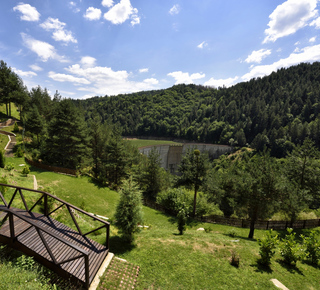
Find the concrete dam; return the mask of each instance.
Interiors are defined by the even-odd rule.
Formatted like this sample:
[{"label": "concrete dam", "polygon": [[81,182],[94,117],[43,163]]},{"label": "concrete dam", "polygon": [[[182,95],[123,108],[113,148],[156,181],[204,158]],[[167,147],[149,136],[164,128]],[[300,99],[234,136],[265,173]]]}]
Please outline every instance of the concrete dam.
[{"label": "concrete dam", "polygon": [[160,155],[161,161],[161,167],[165,169],[174,174],[178,172],[178,168],[181,162],[182,158],[190,148],[190,150],[198,149],[201,153],[208,152],[210,158],[214,159],[227,152],[231,152],[233,147],[226,145],[195,143],[185,143],[183,144],[179,144],[157,145],[141,147],[139,149],[140,153],[145,154],[143,155],[148,155],[152,148],[156,148]]}]

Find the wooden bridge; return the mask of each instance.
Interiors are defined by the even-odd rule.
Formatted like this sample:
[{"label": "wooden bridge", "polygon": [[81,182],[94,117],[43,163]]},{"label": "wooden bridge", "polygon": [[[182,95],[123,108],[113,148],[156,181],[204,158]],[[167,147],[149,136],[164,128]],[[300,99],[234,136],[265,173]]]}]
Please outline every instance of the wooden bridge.
[{"label": "wooden bridge", "polygon": [[[88,289],[93,281],[99,269],[109,252],[109,223],[90,214],[46,192],[15,186],[0,183],[0,242],[31,256],[36,260],[62,277],[80,282],[84,287]],[[52,218],[52,215],[59,212],[60,209],[65,213],[73,224],[75,230]],[[100,230],[106,230],[106,238],[105,245],[101,245],[86,236]],[[90,221],[90,231],[83,233],[76,218]],[[93,224],[99,223],[97,228],[91,229]],[[8,194],[11,197],[9,203],[5,198]],[[56,208],[50,209],[52,202],[54,202]],[[9,188],[11,189],[6,194],[2,193]],[[36,212],[37,209],[43,213]],[[19,204],[19,208],[15,207]]]}]

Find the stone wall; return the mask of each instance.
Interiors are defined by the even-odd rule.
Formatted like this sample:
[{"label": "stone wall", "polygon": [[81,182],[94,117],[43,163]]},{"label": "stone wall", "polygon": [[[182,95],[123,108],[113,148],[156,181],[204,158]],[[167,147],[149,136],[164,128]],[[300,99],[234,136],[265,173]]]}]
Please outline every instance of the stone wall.
[{"label": "stone wall", "polygon": [[173,173],[177,173],[179,164],[180,165],[183,155],[185,155],[188,150],[192,150],[197,149],[202,153],[204,152],[208,152],[210,158],[216,159],[221,155],[232,150],[232,146],[214,144],[192,143],[185,143],[187,144],[171,145],[173,144],[163,145],[147,146],[139,148],[140,153],[145,154],[143,155],[148,155],[152,148],[156,148],[160,155],[161,163],[161,167]]}]

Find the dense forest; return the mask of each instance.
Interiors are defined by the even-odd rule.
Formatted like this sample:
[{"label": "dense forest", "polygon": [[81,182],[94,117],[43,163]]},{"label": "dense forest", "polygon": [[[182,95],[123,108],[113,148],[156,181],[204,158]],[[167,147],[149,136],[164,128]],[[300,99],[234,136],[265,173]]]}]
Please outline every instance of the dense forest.
[{"label": "dense forest", "polygon": [[[77,170],[79,174],[88,174],[96,184],[118,190],[130,179],[136,183],[146,200],[157,203],[171,213],[185,219],[187,215],[198,217],[214,213],[251,219],[249,238],[253,237],[255,222],[260,219],[270,218],[279,213],[293,223],[303,211],[317,210],[320,206],[320,105],[320,63],[303,64],[273,73],[269,76],[238,84],[230,88],[211,88],[193,85],[178,85],[168,89],[108,97],[96,97],[86,100],[76,100],[64,99],[57,91],[52,99],[47,90],[38,86],[28,91],[19,77],[1,60],[0,65],[0,103],[5,104],[9,117],[11,103],[15,103],[20,109],[20,122],[17,131],[25,133],[15,146],[16,156],[26,156],[35,161]],[[182,158],[178,176],[174,176],[160,167],[160,154],[154,148],[148,156],[143,156],[133,144],[123,139],[123,135],[155,136],[234,145],[235,152],[213,160],[198,150],[188,151]]]},{"label": "dense forest", "polygon": [[107,120],[119,124],[124,135],[131,136],[146,136],[179,138],[201,142],[227,144],[241,146],[249,145],[254,148],[261,149],[265,146],[271,149],[272,155],[279,157],[284,156],[286,151],[292,149],[294,144],[299,144],[308,136],[320,147],[320,63],[316,62],[312,64],[304,63],[285,69],[281,69],[268,76],[241,83],[229,88],[212,88],[195,85],[176,85],[167,89],[107,97],[96,97],[75,102],[84,109],[86,121],[91,119],[93,114],[98,113],[103,122]]}]

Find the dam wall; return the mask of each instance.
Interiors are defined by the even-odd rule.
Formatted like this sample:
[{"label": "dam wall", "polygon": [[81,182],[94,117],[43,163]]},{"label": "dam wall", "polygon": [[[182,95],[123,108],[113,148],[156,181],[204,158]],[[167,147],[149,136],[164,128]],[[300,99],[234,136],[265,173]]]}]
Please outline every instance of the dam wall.
[{"label": "dam wall", "polygon": [[179,144],[175,145],[171,144],[165,145],[159,145],[140,147],[139,149],[140,153],[148,156],[152,148],[156,148],[160,155],[161,163],[161,167],[169,171],[174,174],[178,172],[178,168],[181,162],[183,156],[190,150],[198,149],[201,153],[208,152],[210,158],[213,159],[217,158],[221,155],[227,152],[231,152],[232,148],[231,146],[214,144],[192,143],[186,143],[184,144]]}]

